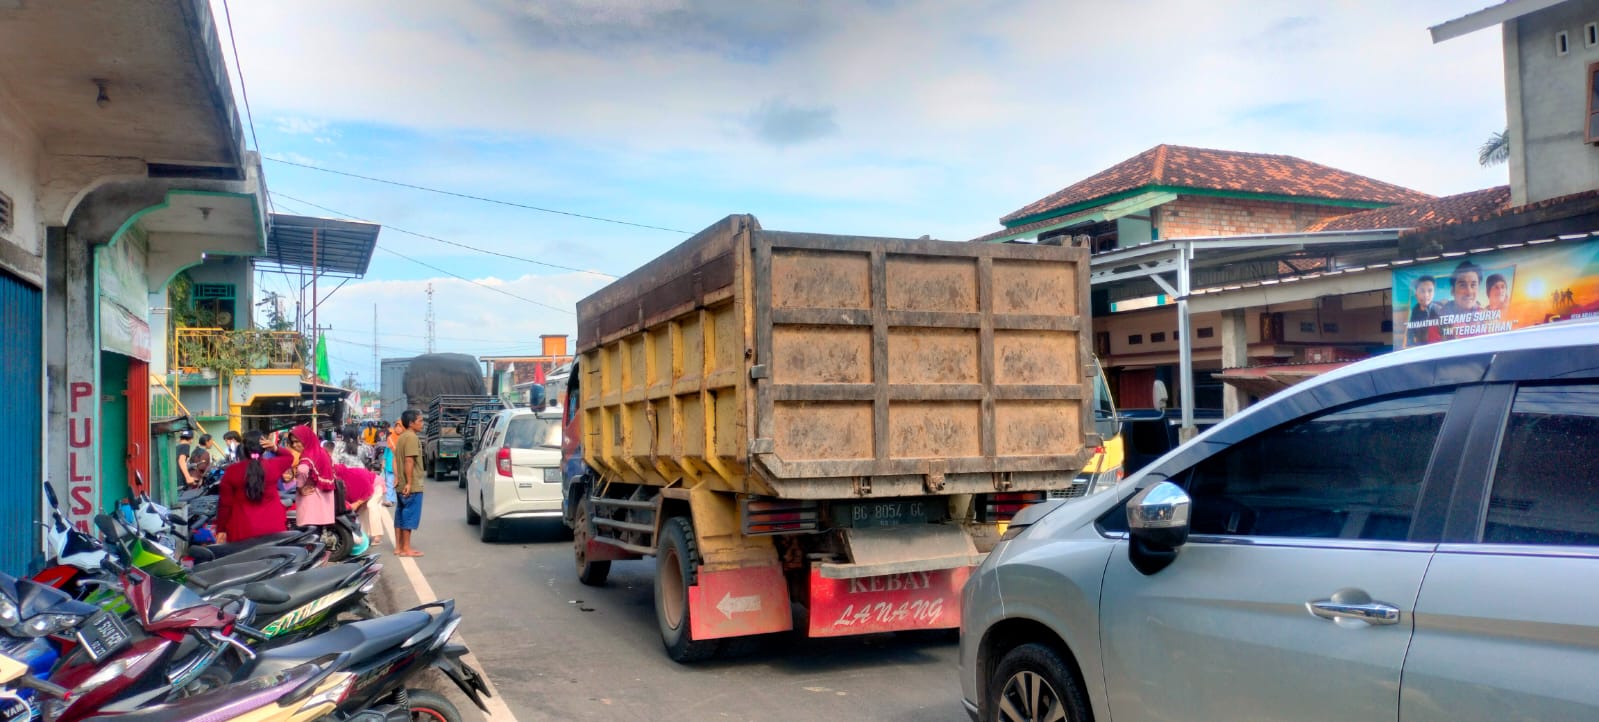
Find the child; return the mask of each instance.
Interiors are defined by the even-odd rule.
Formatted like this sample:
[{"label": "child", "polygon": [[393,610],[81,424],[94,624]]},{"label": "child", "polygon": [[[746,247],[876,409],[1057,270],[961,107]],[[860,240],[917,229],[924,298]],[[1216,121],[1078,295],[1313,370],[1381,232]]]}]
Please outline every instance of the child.
[{"label": "child", "polygon": [[1436,342],[1442,339],[1442,329],[1438,322],[1441,311],[1440,305],[1433,302],[1436,289],[1436,279],[1430,275],[1423,275],[1414,280],[1412,288],[1415,302],[1410,311],[1406,347]]}]

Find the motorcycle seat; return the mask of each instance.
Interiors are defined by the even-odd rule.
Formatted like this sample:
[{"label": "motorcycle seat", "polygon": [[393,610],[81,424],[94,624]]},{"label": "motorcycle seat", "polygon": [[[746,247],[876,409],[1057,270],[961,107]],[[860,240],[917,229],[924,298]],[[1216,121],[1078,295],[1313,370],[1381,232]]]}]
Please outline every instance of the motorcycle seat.
[{"label": "motorcycle seat", "polygon": [[299,531],[286,531],[277,533],[264,535],[237,542],[189,547],[189,554],[197,564],[210,561],[262,546],[276,546],[292,543],[308,535]]},{"label": "motorcycle seat", "polygon": [[185,584],[203,595],[229,587],[257,581],[271,574],[278,568],[279,561],[270,559],[265,559],[222,565],[216,565],[204,570],[190,572]]},{"label": "motorcycle seat", "polygon": [[349,623],[323,634],[298,642],[260,652],[235,675],[235,679],[253,678],[278,673],[327,655],[349,652],[347,665],[358,666],[367,663],[381,652],[394,647],[425,629],[435,620],[428,612],[410,610],[371,620]]},{"label": "motorcycle seat", "polygon": [[88,719],[124,722],[182,722],[196,720],[223,720],[241,718],[279,700],[315,674],[315,669],[305,669],[289,675],[278,675],[247,680],[182,700],[125,713],[92,717]]},{"label": "motorcycle seat", "polygon": [[310,553],[305,549],[298,547],[262,546],[242,551],[211,561],[195,564],[193,570],[202,572],[220,565],[227,565],[249,561],[272,560],[278,563],[297,568],[305,562]]},{"label": "motorcycle seat", "polygon": [[343,564],[309,570],[247,584],[243,590],[244,596],[258,604],[258,614],[277,615],[304,605],[322,596],[339,589],[350,576],[353,570]]}]

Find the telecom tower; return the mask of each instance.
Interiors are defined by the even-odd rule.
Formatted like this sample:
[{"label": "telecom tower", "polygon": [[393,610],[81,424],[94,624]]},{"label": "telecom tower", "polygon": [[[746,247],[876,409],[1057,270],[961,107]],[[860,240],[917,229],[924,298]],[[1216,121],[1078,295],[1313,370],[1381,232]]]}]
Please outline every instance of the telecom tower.
[{"label": "telecom tower", "polygon": [[433,299],[434,291],[431,283],[429,283],[426,290],[427,300],[427,306],[425,319],[426,323],[426,352],[430,354],[434,353],[435,345],[435,320],[433,304]]}]

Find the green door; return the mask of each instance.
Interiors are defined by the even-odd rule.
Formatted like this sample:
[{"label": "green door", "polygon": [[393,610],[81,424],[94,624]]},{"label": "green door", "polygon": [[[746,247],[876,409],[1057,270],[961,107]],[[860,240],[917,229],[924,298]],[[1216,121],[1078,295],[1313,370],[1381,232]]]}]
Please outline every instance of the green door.
[{"label": "green door", "polygon": [[128,407],[127,395],[128,359],[117,353],[101,352],[100,384],[101,404],[100,412],[101,428],[101,510],[113,511],[118,501],[129,496],[131,492],[127,473]]}]

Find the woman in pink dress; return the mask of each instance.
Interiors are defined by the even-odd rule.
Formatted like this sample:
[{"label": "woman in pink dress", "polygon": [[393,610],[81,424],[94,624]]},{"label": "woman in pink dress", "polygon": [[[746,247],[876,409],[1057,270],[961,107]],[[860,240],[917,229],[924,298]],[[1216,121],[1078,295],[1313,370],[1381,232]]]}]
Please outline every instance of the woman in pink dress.
[{"label": "woman in pink dress", "polygon": [[296,498],[296,522],[299,527],[332,525],[335,521],[335,480],[331,458],[317,441],[315,434],[308,426],[295,426],[291,431],[290,449],[297,457],[294,469],[295,484],[298,492]]}]

